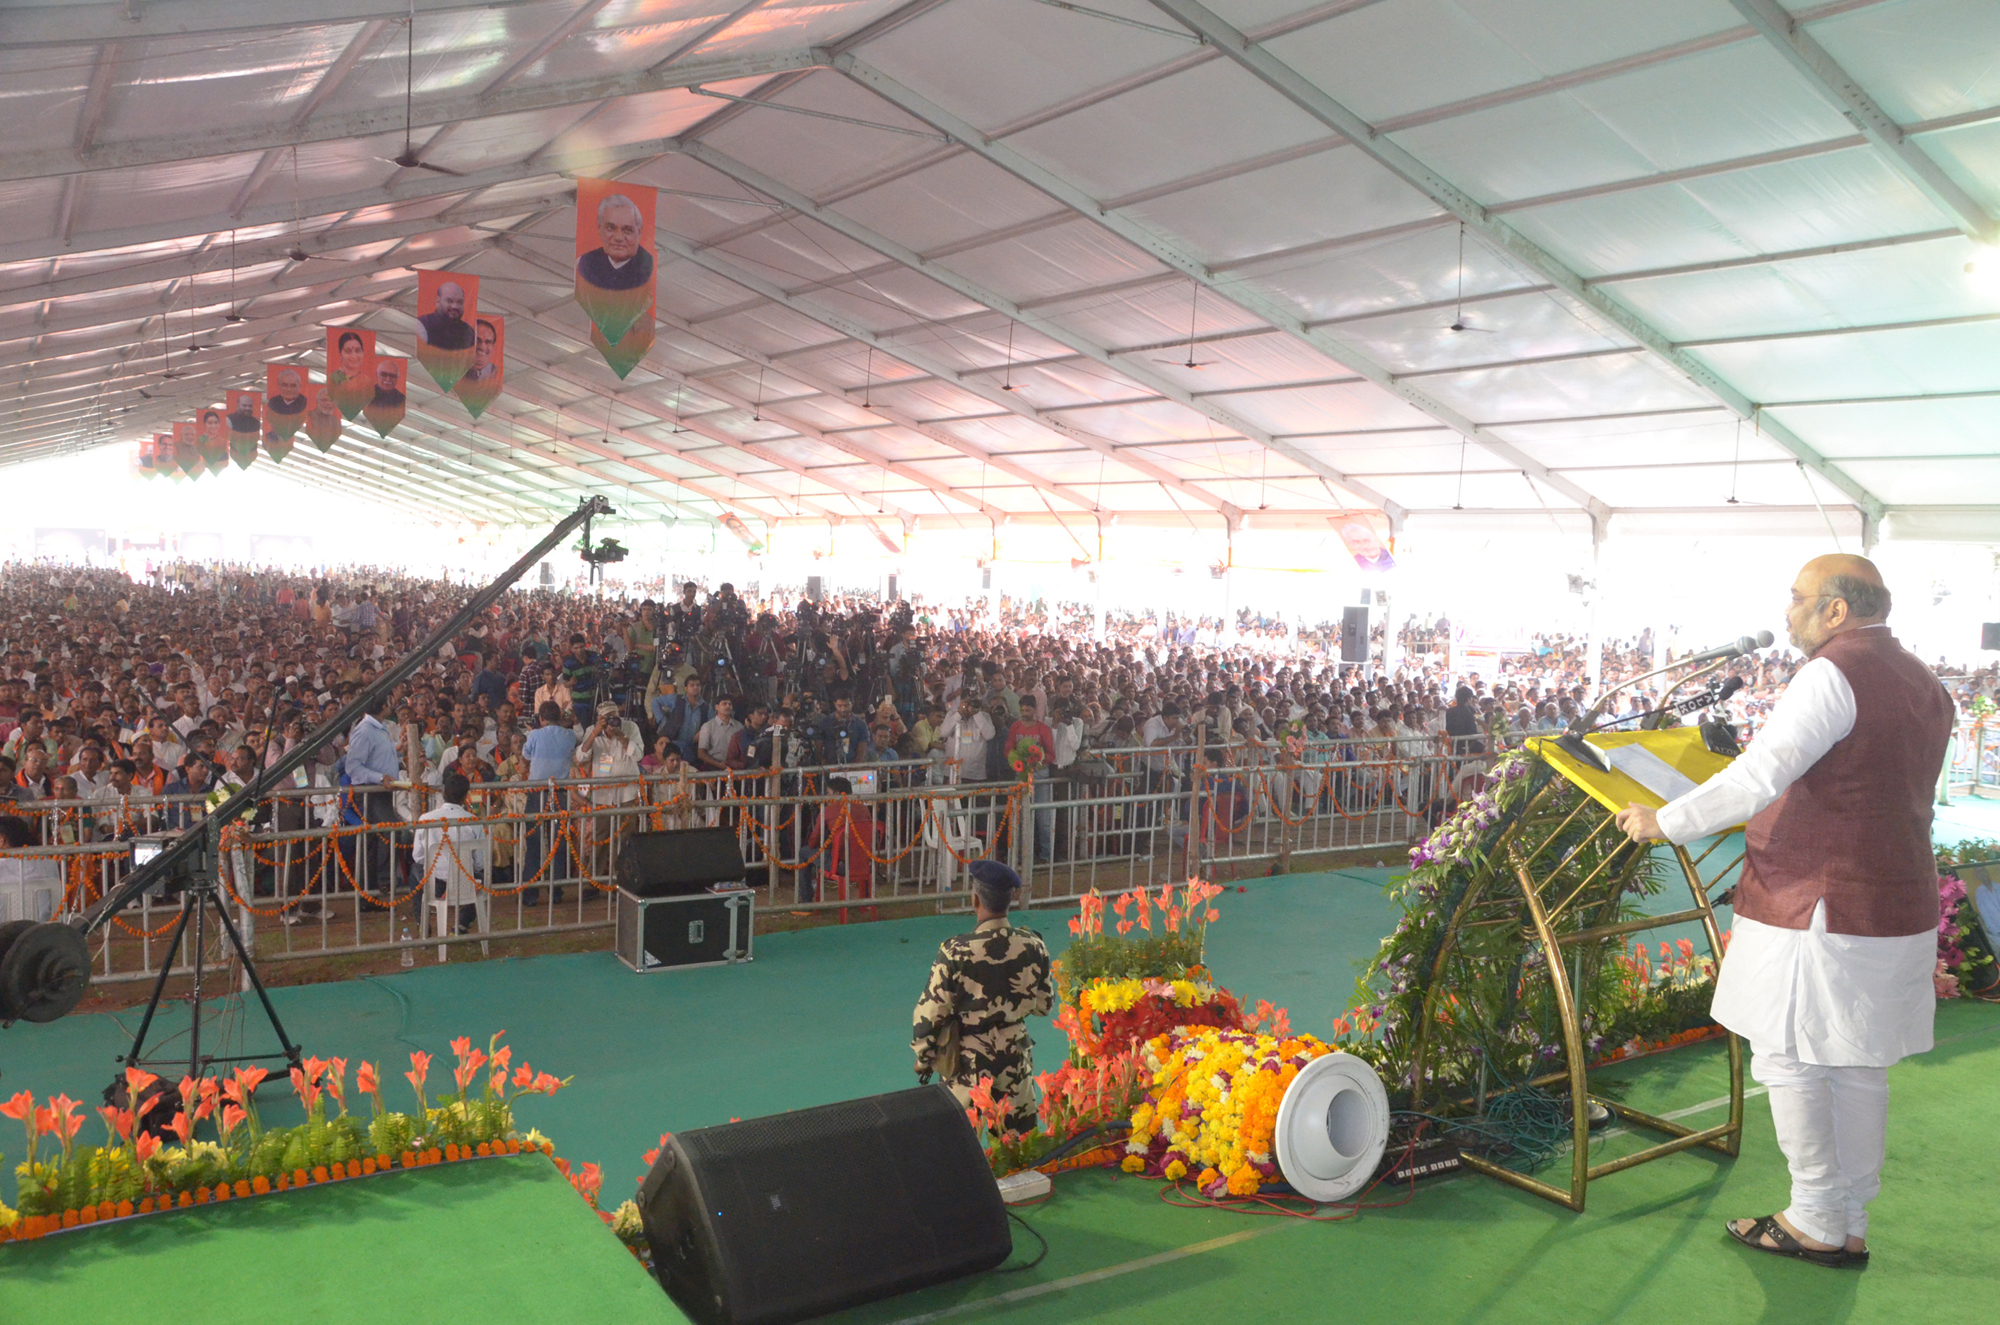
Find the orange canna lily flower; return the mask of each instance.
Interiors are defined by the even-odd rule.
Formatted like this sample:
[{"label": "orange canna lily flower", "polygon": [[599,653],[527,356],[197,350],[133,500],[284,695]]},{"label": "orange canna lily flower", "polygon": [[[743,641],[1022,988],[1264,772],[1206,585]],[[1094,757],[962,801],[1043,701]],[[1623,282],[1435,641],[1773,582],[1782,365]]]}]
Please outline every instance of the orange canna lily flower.
[{"label": "orange canna lily flower", "polygon": [[245,1110],[235,1105],[225,1105],[222,1110],[220,1123],[222,1132],[225,1137],[246,1120],[247,1114]]},{"label": "orange canna lily flower", "polygon": [[513,1084],[517,1090],[528,1090],[532,1088],[535,1078],[535,1074],[529,1065],[525,1061],[514,1071]]},{"label": "orange canna lily flower", "polygon": [[191,1141],[193,1130],[193,1119],[184,1111],[177,1114],[168,1125],[168,1129],[178,1137],[183,1147],[187,1146]]},{"label": "orange canna lily flower", "polygon": [[455,1056],[462,1059],[468,1056],[471,1050],[471,1043],[468,1037],[462,1036],[450,1042],[450,1046]]},{"label": "orange canna lily flower", "polygon": [[375,1065],[364,1060],[358,1065],[356,1084],[359,1091],[365,1094],[375,1095],[379,1093],[379,1082]]},{"label": "orange canna lily flower", "polygon": [[33,1097],[29,1092],[22,1091],[0,1105],[0,1115],[19,1121],[32,1122],[35,1112]]},{"label": "orange canna lily flower", "polygon": [[1074,936],[1083,934],[1083,922],[1077,917],[1069,917],[1068,922],[1069,932]]},{"label": "orange canna lily flower", "polygon": [[511,1061],[512,1046],[502,1046],[493,1050],[490,1056],[490,1060],[495,1070],[501,1074],[505,1074]]},{"label": "orange canna lily flower", "polygon": [[128,1101],[136,1103],[144,1092],[159,1080],[158,1076],[144,1071],[136,1067],[128,1067],[124,1074],[127,1085]]},{"label": "orange canna lily flower", "polygon": [[344,1109],[345,1076],[347,1060],[343,1058],[333,1058],[326,1061],[325,1066],[327,1070],[323,1080],[324,1090]]},{"label": "orange canna lily flower", "polygon": [[159,1152],[162,1146],[158,1137],[151,1133],[141,1132],[135,1140],[135,1155],[138,1162],[143,1164]]},{"label": "orange canna lily flower", "polygon": [[108,1106],[100,1106],[97,1110],[106,1122],[109,1129],[118,1139],[129,1142],[132,1136],[133,1116],[131,1110]]}]

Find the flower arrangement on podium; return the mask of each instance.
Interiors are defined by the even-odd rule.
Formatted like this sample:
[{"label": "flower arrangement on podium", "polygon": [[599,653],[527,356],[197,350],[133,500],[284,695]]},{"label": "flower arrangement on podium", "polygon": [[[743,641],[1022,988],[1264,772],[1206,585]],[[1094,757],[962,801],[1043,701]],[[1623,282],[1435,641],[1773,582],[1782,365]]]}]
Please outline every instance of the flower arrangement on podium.
[{"label": "flower arrangement on podium", "polygon": [[[1096,981],[1117,979],[1205,981],[1207,977],[1203,964],[1207,926],[1221,917],[1211,903],[1224,889],[1192,876],[1181,887],[1168,881],[1156,890],[1143,886],[1123,892],[1108,902],[1095,890],[1080,900],[1079,913],[1068,920],[1072,941],[1055,968],[1058,1001],[1079,1024],[1085,1019],[1077,1003],[1084,989]],[[1117,919],[1107,925],[1107,908]]]},{"label": "flower arrangement on podium", "polygon": [[[453,1042],[455,1091],[431,1103],[425,1093],[432,1056],[414,1051],[407,1077],[418,1099],[415,1115],[390,1111],[382,1100],[380,1071],[371,1062],[358,1064],[354,1086],[372,1104],[369,1120],[349,1111],[347,1060],[309,1058],[288,1073],[307,1120],[289,1129],[262,1127],[254,1094],[270,1074],[260,1067],[237,1068],[227,1080],[187,1077],[173,1087],[137,1067],[125,1071],[125,1097],[133,1107],[103,1106],[97,1110],[107,1129],[104,1145],[78,1144],[84,1121],[79,1102],[61,1094],[40,1105],[25,1091],[0,1104],[0,1115],[22,1122],[27,1134],[27,1158],[17,1166],[19,1213],[0,1205],[0,1240],[32,1238],[99,1221],[254,1196],[390,1170],[535,1150],[553,1155],[552,1145],[536,1131],[522,1138],[514,1130],[513,1109],[522,1096],[554,1094],[569,1082],[519,1063],[496,1034],[482,1051],[464,1037]],[[55,1143],[47,1159],[41,1156],[44,1137]]]},{"label": "flower arrangement on podium", "polygon": [[1189,1179],[1206,1198],[1254,1196],[1265,1186],[1283,1179],[1274,1153],[1278,1111],[1287,1089],[1306,1065],[1335,1050],[1312,1035],[1291,1035],[1281,1013],[1268,1029],[1239,1030],[1183,1025],[1146,1043],[1140,1052],[1150,1083],[1144,1100],[1133,1113],[1123,1170],[1176,1182]]}]

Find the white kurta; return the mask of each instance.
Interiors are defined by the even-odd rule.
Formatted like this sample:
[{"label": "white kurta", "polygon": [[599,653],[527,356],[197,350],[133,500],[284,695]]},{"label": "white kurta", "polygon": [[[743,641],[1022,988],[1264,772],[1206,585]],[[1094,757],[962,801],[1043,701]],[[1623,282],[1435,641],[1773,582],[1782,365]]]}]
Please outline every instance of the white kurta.
[{"label": "white kurta", "polygon": [[[1711,1010],[1717,1021],[1750,1041],[1753,1051],[1786,1053],[1808,1063],[1829,1066],[1885,1066],[1932,1047],[1935,995],[1931,977],[1936,963],[1936,932],[1884,937],[1827,933],[1823,901],[1804,930],[1785,929],[1736,915]],[[1746,752],[1709,781],[1660,808],[1659,828],[1670,842],[1685,843],[1744,822],[1770,804],[1852,730],[1856,717],[1855,697],[1843,673],[1827,659],[1813,659],[1798,671]]]},{"label": "white kurta", "polygon": [[484,872],[491,851],[486,830],[465,807],[448,802],[418,818],[414,844],[415,861],[422,874],[425,903],[435,900],[433,883],[442,882],[445,886],[445,901],[455,905],[473,905],[479,898],[477,875]]}]

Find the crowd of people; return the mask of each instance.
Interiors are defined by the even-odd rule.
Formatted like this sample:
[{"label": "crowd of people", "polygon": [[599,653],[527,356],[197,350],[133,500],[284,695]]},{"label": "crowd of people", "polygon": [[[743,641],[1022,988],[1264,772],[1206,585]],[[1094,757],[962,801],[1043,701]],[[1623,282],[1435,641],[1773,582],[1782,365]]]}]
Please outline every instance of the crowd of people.
[{"label": "crowd of people", "polygon": [[[1086,606],[1008,601],[947,606],[702,589],[690,581],[668,602],[532,589],[507,593],[293,778],[322,799],[278,805],[272,827],[415,818],[425,806],[409,789],[462,775],[468,785],[592,778],[628,785],[705,773],[921,760],[928,781],[969,783],[1011,779],[1024,759],[1058,778],[1087,770],[1102,752],[1127,752],[1155,790],[1189,770],[1443,754],[1477,756],[1568,724],[1591,703],[1581,640],[1546,636],[1486,674],[1452,669],[1448,623],[1406,625],[1396,668],[1341,664],[1337,631],[1221,637],[1219,621],[1200,624],[1218,644],[1182,643],[1178,622],[1125,615],[1102,632]],[[187,826],[209,800],[255,778],[458,610],[473,588],[371,567],[311,577],[239,566],[172,567],[142,583],[117,571],[18,563],[0,569],[0,795],[21,805],[69,801],[85,808],[62,819],[67,840],[90,841]],[[1781,648],[1728,665],[1746,683],[1729,703],[1731,717],[1751,729],[1800,662]],[[1652,667],[1652,641],[1644,637],[1607,646],[1600,673],[1607,686]],[[1629,724],[1662,697],[1656,683],[1626,691],[1609,716]],[[1994,667],[1955,680],[1962,702],[1995,691]],[[1037,854],[1046,855],[1045,816],[1037,815]]]}]

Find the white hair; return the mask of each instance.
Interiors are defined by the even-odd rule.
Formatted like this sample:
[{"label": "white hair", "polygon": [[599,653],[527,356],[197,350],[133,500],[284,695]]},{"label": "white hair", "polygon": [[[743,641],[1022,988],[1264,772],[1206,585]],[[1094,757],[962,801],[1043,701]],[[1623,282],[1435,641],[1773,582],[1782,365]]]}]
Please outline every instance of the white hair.
[{"label": "white hair", "polygon": [[636,223],[643,224],[643,212],[630,196],[615,193],[607,196],[601,201],[597,210],[597,219],[601,222],[606,219],[608,212],[614,208],[621,207],[630,209]]}]

